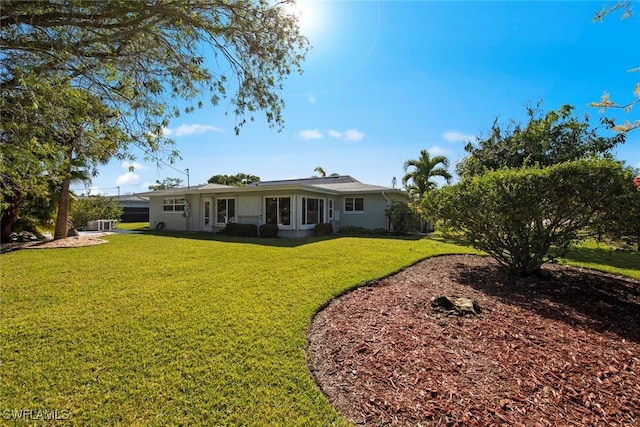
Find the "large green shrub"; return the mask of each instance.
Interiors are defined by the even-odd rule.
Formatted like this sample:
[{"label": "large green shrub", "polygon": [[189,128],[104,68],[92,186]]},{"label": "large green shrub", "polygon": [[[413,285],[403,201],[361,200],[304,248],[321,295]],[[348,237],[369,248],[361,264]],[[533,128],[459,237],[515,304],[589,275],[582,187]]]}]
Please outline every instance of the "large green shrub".
[{"label": "large green shrub", "polygon": [[458,184],[428,193],[423,200],[423,209],[429,214],[440,220],[445,230],[460,232],[477,248],[486,252],[514,272],[525,275],[539,271],[543,263],[564,254],[570,245],[577,240],[579,231],[604,221],[612,195],[620,193],[627,184],[620,164],[610,159],[596,160],[583,159],[559,164],[544,168],[527,168],[501,169],[463,180]]},{"label": "large green shrub", "polygon": [[73,225],[78,228],[86,226],[89,221],[101,219],[114,219],[119,220],[123,213],[123,208],[118,205],[117,201],[105,196],[89,196],[72,201],[71,210],[71,216]]}]

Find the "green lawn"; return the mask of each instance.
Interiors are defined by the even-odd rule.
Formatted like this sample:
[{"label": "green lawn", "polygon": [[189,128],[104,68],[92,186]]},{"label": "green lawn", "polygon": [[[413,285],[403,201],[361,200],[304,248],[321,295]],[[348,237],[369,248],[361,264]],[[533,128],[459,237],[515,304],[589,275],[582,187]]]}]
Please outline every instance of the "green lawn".
[{"label": "green lawn", "polygon": [[[408,239],[349,237],[294,240],[280,239],[236,239],[220,236],[149,234],[107,236],[110,244],[74,249],[23,250],[0,256],[0,319],[0,410],[21,409],[69,411],[68,423],[78,425],[328,425],[344,423],[328,403],[307,372],[305,360],[305,334],[314,312],[331,298],[355,286],[392,273],[425,257],[441,254],[471,252],[469,248],[441,238]],[[640,276],[638,264],[615,267],[627,275]],[[591,249],[577,250],[570,262],[581,262]],[[591,254],[592,264],[608,263],[601,253]],[[638,255],[613,253],[615,261],[622,255],[638,260]]]},{"label": "green lawn", "polygon": [[178,425],[326,425],[343,423],[309,376],[305,362],[305,332],[315,311],[333,296],[359,284],[389,274],[430,255],[466,252],[467,248],[429,239],[360,238],[245,240],[217,237],[208,238],[148,235],[111,235],[107,245],[71,249],[23,250],[1,256],[1,282],[2,320],[0,324],[0,409],[70,410],[69,423],[80,425],[127,424]]},{"label": "green lawn", "polygon": [[145,222],[123,223],[119,222],[116,227],[116,229],[121,230],[133,230],[138,231],[147,230],[149,227],[149,222]]}]

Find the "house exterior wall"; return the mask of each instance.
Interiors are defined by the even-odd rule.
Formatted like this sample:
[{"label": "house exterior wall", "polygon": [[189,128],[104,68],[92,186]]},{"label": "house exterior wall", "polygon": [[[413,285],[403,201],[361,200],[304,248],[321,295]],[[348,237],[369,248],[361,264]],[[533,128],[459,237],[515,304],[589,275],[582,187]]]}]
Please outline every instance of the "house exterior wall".
[{"label": "house exterior wall", "polygon": [[[196,194],[184,195],[177,194],[170,196],[149,196],[149,225],[151,229],[157,228],[159,223],[164,223],[164,229],[179,231],[199,231],[203,228],[201,227],[202,215],[200,205],[200,195]],[[184,211],[180,211],[168,212],[163,210],[163,198],[179,198],[186,197],[187,205]]]},{"label": "house exterior wall", "polygon": [[[259,192],[252,193],[240,192],[208,193],[184,195],[177,194],[170,196],[149,196],[149,221],[151,230],[157,228],[160,222],[164,223],[164,229],[179,231],[197,231],[216,232],[222,230],[226,224],[217,222],[217,202],[221,199],[235,199],[235,222],[259,226],[267,222],[266,198],[279,197],[290,197],[290,225],[279,225],[279,237],[305,237],[313,234],[315,224],[303,224],[303,199],[323,199],[322,222],[332,222],[336,231],[345,226],[355,226],[370,229],[389,228],[388,219],[385,214],[388,201],[394,200],[389,196],[379,193],[336,195],[296,190],[287,191],[282,189],[271,191],[266,187]],[[183,211],[164,211],[163,206],[163,198],[186,198],[189,207]],[[211,226],[206,228],[204,222],[204,200],[212,201]],[[362,199],[363,207],[361,211],[346,211],[345,206],[348,202],[353,210],[354,203],[359,206],[358,198]],[[333,218],[329,217],[329,200],[333,200]]]},{"label": "house exterior wall", "polygon": [[186,222],[187,226],[187,231],[202,231],[203,217],[203,211],[201,207],[201,203],[202,195],[198,194],[191,194],[185,196],[189,204],[189,215]]},{"label": "house exterior wall", "polygon": [[[388,230],[388,219],[385,214],[385,210],[387,206],[387,199],[381,194],[352,194],[344,196],[337,197],[337,205],[336,207],[339,211],[339,220],[338,222],[340,227],[351,226],[361,227],[369,229],[383,228]],[[363,212],[349,212],[345,210],[346,199],[351,199],[353,198],[362,198],[364,207]]]}]

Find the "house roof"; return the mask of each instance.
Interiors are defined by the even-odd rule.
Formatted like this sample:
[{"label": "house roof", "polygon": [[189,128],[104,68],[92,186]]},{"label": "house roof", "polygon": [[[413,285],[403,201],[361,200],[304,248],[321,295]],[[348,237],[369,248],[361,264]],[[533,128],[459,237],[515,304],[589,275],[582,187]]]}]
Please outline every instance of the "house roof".
[{"label": "house roof", "polygon": [[337,176],[319,177],[315,177],[296,179],[277,180],[252,183],[247,186],[262,186],[285,185],[309,185],[332,184],[345,183],[360,182],[348,175],[339,175]]},{"label": "house roof", "polygon": [[130,195],[110,196],[106,196],[109,198],[116,201],[121,202],[148,202],[148,197],[141,196],[136,194],[128,194]]},{"label": "house roof", "polygon": [[262,181],[250,184],[246,186],[232,186],[216,184],[206,184],[187,188],[184,187],[167,190],[153,191],[139,194],[143,196],[160,196],[182,194],[188,194],[205,193],[214,191],[219,193],[238,192],[255,192],[267,189],[276,190],[306,190],[331,194],[352,193],[369,193],[392,192],[404,193],[402,190],[363,183],[348,175],[336,176],[267,181]]},{"label": "house roof", "polygon": [[[142,193],[138,194],[130,194],[110,196],[103,196],[111,200],[114,200],[121,203],[128,202],[148,202],[148,196],[142,195],[147,193]],[[77,195],[76,198],[79,199],[84,199],[94,197],[94,196],[81,195]]]}]

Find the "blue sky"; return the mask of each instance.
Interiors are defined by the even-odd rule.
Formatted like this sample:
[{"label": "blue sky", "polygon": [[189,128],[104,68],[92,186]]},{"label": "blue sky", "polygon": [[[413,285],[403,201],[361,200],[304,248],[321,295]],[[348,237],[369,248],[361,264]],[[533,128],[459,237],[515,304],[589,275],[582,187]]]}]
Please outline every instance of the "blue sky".
[{"label": "blue sky", "polygon": [[[525,105],[542,100],[544,111],[566,104],[574,105],[578,114],[588,114],[594,124],[599,118],[599,110],[588,105],[607,91],[615,102],[631,102],[635,84],[640,81],[640,74],[626,71],[640,65],[640,14],[622,21],[618,13],[599,23],[592,22],[594,11],[602,9],[606,1],[585,2],[507,1],[502,2],[368,1],[335,1],[302,1],[299,8],[303,30],[313,47],[303,65],[305,73],[288,78],[282,95],[286,103],[284,130],[279,133],[260,120],[245,125],[239,137],[233,132],[235,121],[224,101],[217,107],[207,107],[172,121],[168,128],[183,159],[171,167],[138,161],[133,172],[127,170],[129,165],[115,160],[99,169],[100,175],[93,180],[94,193],[123,194],[148,190],[146,186],[170,176],[187,180],[184,171],[188,167],[191,185],[205,183],[211,175],[249,173],[267,180],[310,177],[319,165],[329,173],[349,174],[362,182],[390,186],[394,176],[400,184],[405,160],[418,157],[421,149],[449,158],[453,166],[464,157],[465,140],[486,135],[495,117],[503,122],[526,119]],[[616,157],[640,168],[640,130],[634,131],[616,151]],[[640,105],[630,114],[608,110],[607,114],[630,120],[640,118]]]}]

